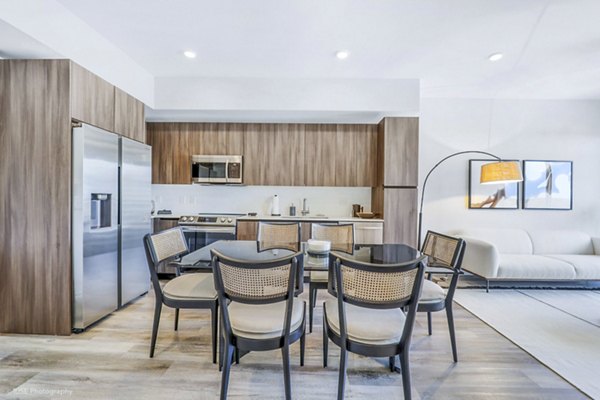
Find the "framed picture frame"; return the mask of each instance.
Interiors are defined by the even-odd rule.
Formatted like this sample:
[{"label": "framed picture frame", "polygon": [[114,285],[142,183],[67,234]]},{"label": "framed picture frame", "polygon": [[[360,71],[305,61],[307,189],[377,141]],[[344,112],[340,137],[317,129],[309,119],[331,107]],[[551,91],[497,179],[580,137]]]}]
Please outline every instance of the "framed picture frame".
[{"label": "framed picture frame", "polygon": [[523,191],[522,208],[530,210],[573,210],[573,161],[549,160],[523,160]]},{"label": "framed picture frame", "polygon": [[[469,182],[468,205],[468,209],[479,209],[510,210],[518,209],[519,205],[519,200],[520,186],[518,182],[501,184],[487,184],[483,185],[480,183],[481,173],[481,166],[495,161],[489,159],[485,160],[477,159],[471,159],[469,162]],[[504,160],[507,161],[519,161],[517,160]]]}]

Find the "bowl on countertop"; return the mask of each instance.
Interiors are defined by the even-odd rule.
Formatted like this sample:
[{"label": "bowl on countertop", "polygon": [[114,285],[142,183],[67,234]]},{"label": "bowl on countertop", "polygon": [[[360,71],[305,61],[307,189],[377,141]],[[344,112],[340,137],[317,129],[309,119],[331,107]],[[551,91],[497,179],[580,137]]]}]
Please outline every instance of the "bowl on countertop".
[{"label": "bowl on countertop", "polygon": [[367,219],[371,219],[375,217],[375,213],[371,212],[359,212],[357,214],[359,218]]}]

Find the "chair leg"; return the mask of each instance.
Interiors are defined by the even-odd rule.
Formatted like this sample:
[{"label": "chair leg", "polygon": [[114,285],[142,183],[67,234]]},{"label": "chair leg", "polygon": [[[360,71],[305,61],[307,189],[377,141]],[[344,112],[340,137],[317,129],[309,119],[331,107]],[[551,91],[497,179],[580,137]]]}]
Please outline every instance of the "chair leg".
[{"label": "chair leg", "polygon": [[227,399],[227,394],[231,365],[234,348],[233,346],[226,342],[225,347],[223,353],[223,366],[222,373],[221,390],[220,399],[223,400]]},{"label": "chair leg", "polygon": [[313,329],[313,310],[315,306],[315,298],[314,293],[316,293],[316,289],[311,285],[309,283],[309,332],[312,333]]},{"label": "chair leg", "polygon": [[411,400],[411,382],[409,362],[409,354],[406,348],[399,356],[402,376],[404,397],[405,400]]},{"label": "chair leg", "polygon": [[235,347],[235,353],[234,351],[235,357],[235,363],[238,364],[239,364],[240,360],[240,352],[238,347]]},{"label": "chair leg", "polygon": [[301,337],[300,338],[300,366],[304,366],[305,354],[305,346],[306,336],[306,332],[305,329]]},{"label": "chair leg", "polygon": [[224,357],[225,357],[224,351],[225,352],[224,338],[223,335],[222,328],[219,324],[219,333],[218,337],[219,343],[219,349],[218,354],[219,352],[218,369],[220,371],[222,371]]},{"label": "chair leg", "polygon": [[283,363],[284,381],[285,391],[285,400],[291,400],[291,387],[290,368],[289,345],[285,344],[281,349],[282,353]]},{"label": "chair leg", "polygon": [[452,306],[450,303],[450,305],[446,307],[446,312],[449,329],[451,343],[453,356],[453,359],[456,364],[457,360],[458,362],[457,351],[454,322],[453,317],[453,313]]},{"label": "chair leg", "polygon": [[213,364],[217,363],[216,357],[217,359],[217,352],[218,318],[218,304],[215,304],[211,309],[211,334],[212,354]]},{"label": "chair leg", "polygon": [[176,332],[178,329],[179,311],[179,308],[176,308],[175,311],[174,329]]},{"label": "chair leg", "polygon": [[340,360],[339,374],[338,389],[338,400],[343,400],[344,396],[346,377],[347,354],[347,352],[345,349],[341,349]]},{"label": "chair leg", "polygon": [[395,356],[391,356],[390,358],[389,356],[389,364],[390,372],[395,372]]},{"label": "chair leg", "polygon": [[427,319],[428,331],[428,335],[432,336],[432,317],[431,312],[427,312]]},{"label": "chair leg", "polygon": [[326,325],[325,318],[323,318],[323,367],[325,368],[327,367],[328,355],[328,338],[326,330]]},{"label": "chair leg", "polygon": [[155,308],[153,326],[151,340],[150,354],[150,358],[153,358],[154,354],[157,337],[160,318],[162,307],[162,302],[157,301],[155,304]]}]

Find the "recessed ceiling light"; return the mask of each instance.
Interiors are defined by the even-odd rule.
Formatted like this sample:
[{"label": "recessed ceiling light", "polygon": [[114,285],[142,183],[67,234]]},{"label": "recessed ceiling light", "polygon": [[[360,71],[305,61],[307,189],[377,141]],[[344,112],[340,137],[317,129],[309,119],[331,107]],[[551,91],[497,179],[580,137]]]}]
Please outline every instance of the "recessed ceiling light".
[{"label": "recessed ceiling light", "polygon": [[192,51],[188,50],[183,52],[184,56],[191,59],[196,58],[196,53]]},{"label": "recessed ceiling light", "polygon": [[341,60],[343,60],[347,59],[350,53],[348,51],[344,50],[341,50],[336,52],[336,57]]},{"label": "recessed ceiling light", "polygon": [[493,62],[498,61],[503,58],[503,54],[501,53],[492,53],[488,58],[489,60]]}]

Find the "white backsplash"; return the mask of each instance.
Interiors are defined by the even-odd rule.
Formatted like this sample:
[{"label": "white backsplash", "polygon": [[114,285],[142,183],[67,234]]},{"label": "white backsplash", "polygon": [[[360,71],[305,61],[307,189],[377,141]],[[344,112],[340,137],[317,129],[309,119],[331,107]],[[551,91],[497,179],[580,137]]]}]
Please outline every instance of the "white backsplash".
[{"label": "white backsplash", "polygon": [[287,216],[292,202],[296,207],[296,215],[300,215],[302,207],[302,199],[306,197],[311,215],[321,214],[333,217],[350,217],[352,213],[352,204],[361,204],[366,212],[371,210],[371,187],[303,187],[269,186],[173,185],[162,185],[154,184],[152,188],[152,197],[156,204],[156,210],[163,209],[170,209],[175,215],[205,213],[241,213],[256,212],[260,215],[270,215],[273,195],[278,194],[281,214]]}]

